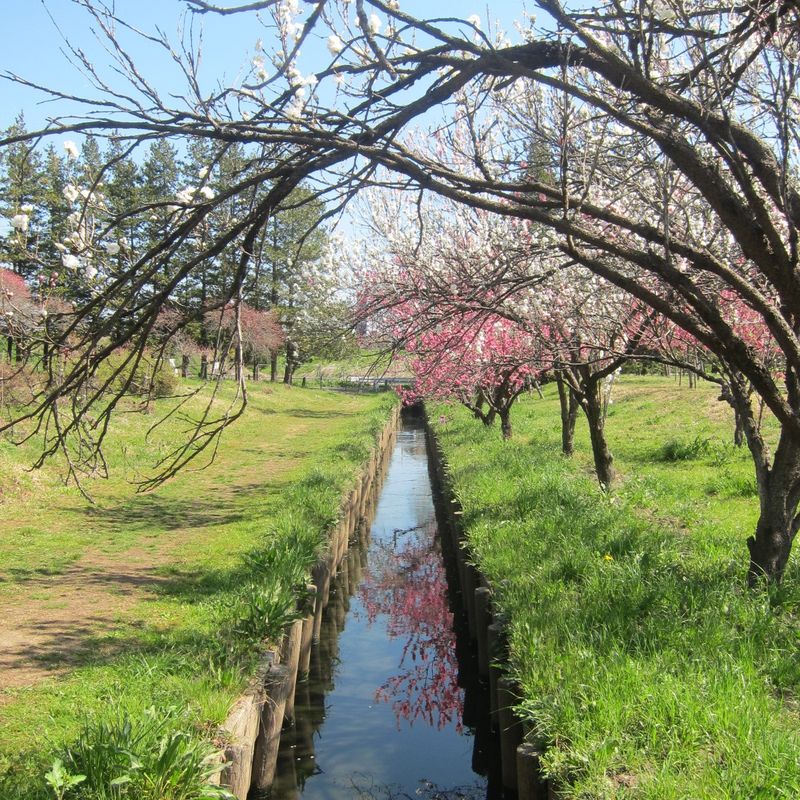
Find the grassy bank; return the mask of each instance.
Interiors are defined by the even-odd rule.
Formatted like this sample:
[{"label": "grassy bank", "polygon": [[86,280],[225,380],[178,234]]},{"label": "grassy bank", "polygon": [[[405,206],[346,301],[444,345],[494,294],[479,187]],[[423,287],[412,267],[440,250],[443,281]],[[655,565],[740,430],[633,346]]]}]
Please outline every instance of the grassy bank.
[{"label": "grassy bank", "polygon": [[547,747],[545,765],[571,798],[780,798],[800,795],[800,739],[796,699],[800,673],[796,650],[800,627],[800,575],[794,562],[781,589],[766,597],[745,590],[746,538],[752,531],[758,508],[748,454],[732,447],[732,422],[712,387],[680,388],[670,380],[623,377],[608,422],[608,433],[622,480],[612,495],[602,495],[591,475],[587,431],[580,422],[576,435],[579,450],[570,462],[559,455],[558,399],[550,386],[545,401],[527,397],[514,411],[515,440],[507,443],[456,408],[436,408],[432,417],[444,449],[475,558],[496,589],[496,602],[509,621],[512,669],[522,688],[521,713]]},{"label": "grassy bank", "polygon": [[[41,780],[56,753],[130,721],[145,740],[158,750],[169,736],[187,736],[175,749],[189,758],[192,743],[209,737],[247,680],[262,637],[275,636],[292,612],[295,594],[323,541],[323,533],[337,515],[340,498],[386,420],[393,396],[352,396],[262,385],[253,388],[248,413],[225,436],[216,461],[206,469],[185,472],[152,494],[137,495],[130,481],[185,434],[184,424],[175,417],[158,430],[156,440],[144,440],[149,418],[119,414],[107,450],[113,478],[89,487],[97,502],[91,507],[74,488],[63,488],[54,469],[32,474],[24,470],[32,451],[0,442],[0,639],[4,644],[0,667],[0,798],[54,797]],[[133,783],[115,790],[113,797],[146,797]],[[65,795],[90,797],[87,780]]]}]

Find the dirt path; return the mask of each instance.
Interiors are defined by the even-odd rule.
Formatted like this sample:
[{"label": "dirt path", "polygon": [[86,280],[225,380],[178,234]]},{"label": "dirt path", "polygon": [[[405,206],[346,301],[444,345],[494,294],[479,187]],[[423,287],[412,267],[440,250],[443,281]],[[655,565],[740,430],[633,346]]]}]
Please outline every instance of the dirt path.
[{"label": "dirt path", "polygon": [[99,643],[102,636],[126,623],[126,615],[136,601],[155,596],[159,586],[172,579],[158,574],[158,568],[170,560],[170,553],[132,549],[112,558],[99,553],[88,553],[62,573],[27,580],[19,584],[19,594],[0,601],[0,689],[25,687],[56,676],[97,657],[111,654],[112,643]]}]

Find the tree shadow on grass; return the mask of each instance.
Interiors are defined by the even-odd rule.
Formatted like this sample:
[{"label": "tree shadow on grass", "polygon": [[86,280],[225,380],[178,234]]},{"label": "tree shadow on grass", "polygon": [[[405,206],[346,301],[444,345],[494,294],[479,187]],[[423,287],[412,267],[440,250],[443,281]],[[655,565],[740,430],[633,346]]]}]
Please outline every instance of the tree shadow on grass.
[{"label": "tree shadow on grass", "polygon": [[[124,598],[123,604],[167,598],[187,605],[220,598],[220,612],[224,614],[225,598],[238,586],[255,577],[252,568],[243,560],[228,569],[190,570],[170,572],[170,568],[149,567],[133,570],[92,570],[90,566],[74,566],[58,580],[57,589],[80,588],[92,610],[91,614],[71,612],[69,608],[56,609],[51,618],[33,618],[22,621],[0,635],[0,674],[6,672],[14,685],[14,671],[33,672],[35,678],[42,679],[41,670],[61,671],[90,666],[107,666],[135,655],[159,656],[168,653],[179,653],[186,664],[207,665],[210,655],[219,650],[214,639],[198,631],[159,630],[149,626],[145,619],[120,622],[118,597]],[[31,580],[30,587],[55,588],[53,582],[44,578]]]},{"label": "tree shadow on grass", "polygon": [[287,416],[299,418],[322,419],[347,418],[351,418],[363,415],[363,412],[358,410],[350,411],[318,411],[310,409],[291,409],[284,412]]},{"label": "tree shadow on grass", "polygon": [[[207,494],[203,497],[193,496],[186,498],[168,498],[156,495],[141,495],[121,505],[105,507],[93,506],[84,511],[88,523],[94,522],[108,528],[123,527],[139,530],[150,527],[156,532],[234,523],[244,519],[245,513],[238,503],[230,502],[230,492],[226,487],[225,492]],[[242,487],[242,491],[253,491],[255,487]]]}]

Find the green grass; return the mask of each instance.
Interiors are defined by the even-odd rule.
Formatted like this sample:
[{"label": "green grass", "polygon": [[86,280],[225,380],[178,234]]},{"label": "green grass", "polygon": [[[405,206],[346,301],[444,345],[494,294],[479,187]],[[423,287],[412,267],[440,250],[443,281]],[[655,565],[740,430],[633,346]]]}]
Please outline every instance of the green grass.
[{"label": "green grass", "polygon": [[113,478],[88,486],[97,502],[91,507],[75,489],[62,486],[56,470],[25,471],[34,450],[0,441],[0,628],[44,626],[38,657],[20,662],[35,669],[30,685],[0,689],[0,798],[53,797],[43,790],[43,777],[56,752],[63,753],[85,728],[124,715],[139,720],[152,705],[170,715],[177,727],[203,739],[221,722],[252,671],[262,638],[276,636],[293,611],[295,596],[324,541],[324,532],[336,518],[342,493],[351,485],[394,401],[394,395],[356,396],[260,385],[251,390],[251,406],[243,419],[227,432],[216,460],[209,468],[185,472],[155,492],[138,496],[130,481],[140,477],[156,456],[185,435],[184,425],[175,418],[160,429],[156,441],[143,440],[148,420],[133,414],[118,415],[107,451]]},{"label": "green grass", "polygon": [[587,432],[582,421],[576,433],[577,452],[573,461],[561,457],[557,399],[550,386],[543,401],[527,397],[514,412],[515,441],[503,444],[497,430],[488,431],[459,409],[433,410],[434,421],[443,413],[450,419],[435,425],[450,465],[452,485],[464,508],[463,520],[475,558],[494,587],[497,605],[509,621],[511,670],[522,688],[521,714],[547,748],[544,765],[570,798],[791,798],[800,795],[800,741],[796,697],[800,679],[797,645],[800,634],[800,573],[793,561],[782,587],[768,596],[745,590],[746,540],[758,515],[749,455],[732,447],[733,422],[711,387],[679,388],[669,380],[623,377],[620,382],[606,427],[622,480],[611,495],[602,494],[591,474]]}]

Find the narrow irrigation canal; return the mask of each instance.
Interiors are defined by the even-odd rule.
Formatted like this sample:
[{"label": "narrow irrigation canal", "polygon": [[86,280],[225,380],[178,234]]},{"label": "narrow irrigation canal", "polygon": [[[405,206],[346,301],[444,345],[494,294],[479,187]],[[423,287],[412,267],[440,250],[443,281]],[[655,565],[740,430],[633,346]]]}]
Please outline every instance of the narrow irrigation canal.
[{"label": "narrow irrigation canal", "polygon": [[298,684],[294,727],[282,734],[277,776],[269,797],[273,800],[350,800],[354,798],[427,798],[431,800],[475,800],[493,796],[496,779],[486,775],[497,761],[488,731],[488,717],[455,587],[448,588],[448,575],[458,575],[448,564],[439,539],[424,427],[420,419],[404,418],[374,513],[333,585],[333,593],[324,614],[320,640],[313,654],[309,681]]}]

